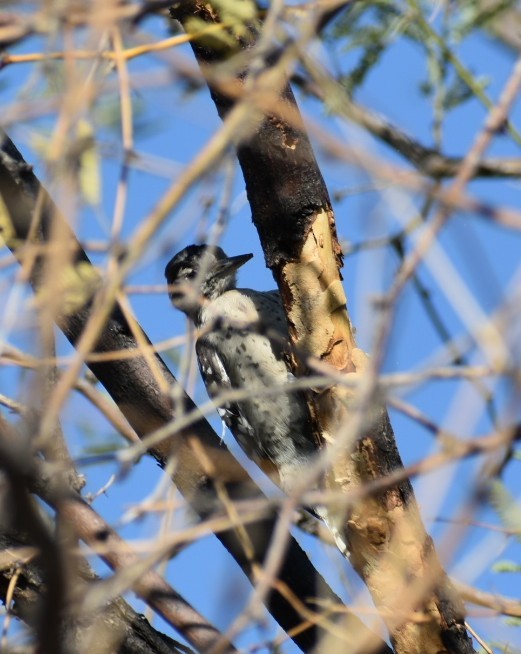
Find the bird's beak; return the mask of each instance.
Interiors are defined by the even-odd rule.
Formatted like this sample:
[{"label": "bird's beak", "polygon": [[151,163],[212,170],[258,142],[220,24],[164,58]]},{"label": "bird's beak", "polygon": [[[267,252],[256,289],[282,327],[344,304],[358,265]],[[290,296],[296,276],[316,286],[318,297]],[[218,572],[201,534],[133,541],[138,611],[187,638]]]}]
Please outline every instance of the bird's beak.
[{"label": "bird's beak", "polygon": [[213,277],[219,277],[230,272],[236,271],[253,257],[252,252],[247,254],[229,257],[218,262],[215,266],[213,272]]}]

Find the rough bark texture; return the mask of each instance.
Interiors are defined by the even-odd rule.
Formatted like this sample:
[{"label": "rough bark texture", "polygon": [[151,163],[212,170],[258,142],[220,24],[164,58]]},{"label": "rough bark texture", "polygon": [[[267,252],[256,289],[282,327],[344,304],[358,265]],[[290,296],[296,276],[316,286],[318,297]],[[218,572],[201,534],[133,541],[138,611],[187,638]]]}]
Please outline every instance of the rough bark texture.
[{"label": "rough bark texture", "polygon": [[[260,491],[231,455],[205,419],[201,417],[195,424],[172,437],[166,439],[149,451],[162,467],[174,455],[176,462],[173,479],[177,487],[201,517],[207,517],[216,513],[227,514],[221,499],[223,493],[232,501],[262,497]],[[51,235],[58,226],[61,233],[61,246],[68,240],[75,263],[91,264],[67,224],[11,141],[4,135],[0,152],[0,233],[11,250],[26,264],[24,248],[29,242],[35,244],[49,243]],[[100,353],[122,350],[136,350],[136,357],[89,364],[90,369],[102,383],[140,437],[144,437],[176,419],[170,398],[161,392],[159,385],[144,356],[138,353],[138,345],[121,311],[116,307],[98,340],[95,351]],[[333,604],[341,604],[340,600],[327,586],[294,539],[289,538],[287,550],[278,575],[280,585],[267,594],[266,605],[273,616],[303,651],[310,651],[319,641],[322,631],[315,623],[300,629],[305,619],[291,597],[297,597],[308,612],[315,613],[317,588],[322,598]],[[245,553],[243,543],[234,528],[215,534],[252,581],[256,579],[255,568],[266,556],[276,524],[275,515],[270,515],[244,528],[254,548],[250,557]],[[59,326],[73,345],[77,343],[89,318],[91,307],[88,303],[58,320]],[[177,386],[177,382],[159,356],[155,355],[156,364],[170,387],[178,389],[177,397],[181,398],[183,413],[192,411],[195,407],[191,399]],[[389,652],[388,647],[352,615],[350,619],[359,633],[373,643],[372,651]],[[30,283],[38,292],[42,265],[40,253],[31,269]]]},{"label": "rough bark texture", "polygon": [[[212,42],[203,37],[192,41],[193,50],[205,74],[220,116],[224,119],[237,101],[258,102],[252,109],[264,112],[255,130],[237,143],[238,156],[243,172],[254,223],[258,230],[267,263],[274,274],[285,302],[291,337],[298,355],[297,370],[311,357],[330,365],[338,372],[363,374],[366,356],[357,349],[347,312],[340,274],[341,257],[330,200],[289,86],[284,83],[284,76],[292,71],[276,70],[285,53],[255,51],[256,28],[250,24],[247,36],[236,36],[233,47],[212,49]],[[351,561],[366,583],[389,628],[396,651],[410,654],[451,652],[468,653],[474,650],[466,632],[462,608],[438,560],[430,537],[425,533],[409,482],[364,499],[353,507],[343,526],[352,553]],[[364,483],[384,476],[402,465],[386,410],[375,406],[375,393],[368,393],[367,406],[353,407],[350,395],[338,387],[321,394],[314,405],[323,439],[329,442],[337,441],[337,447],[342,453],[333,464],[332,484],[346,492],[363,487]],[[209,24],[220,21],[216,10],[210,3],[188,0],[174,5],[171,13],[190,31],[192,17]],[[266,101],[260,97],[263,88],[267,94],[268,84],[262,85],[262,74],[272,82],[277,79],[277,98]],[[354,436],[342,445],[342,436],[357,410],[360,414]],[[255,69],[248,79],[247,54]],[[259,72],[258,57],[263,59],[265,72]],[[226,28],[231,40],[240,32]],[[234,71],[236,86],[228,78]]]},{"label": "rough bark texture", "polygon": [[[69,654],[82,654],[87,651],[93,654],[189,654],[192,650],[183,646],[177,647],[175,641],[152,628],[144,616],[137,613],[120,597],[103,607],[103,610],[81,618],[76,618],[72,615],[62,617],[62,649]],[[5,599],[15,571],[21,574],[16,581],[11,609],[13,614],[35,630],[38,626],[38,617],[42,612],[47,598],[43,572],[39,565],[33,560],[26,563],[3,569],[0,573],[0,595]],[[22,534],[8,534],[3,524],[0,536],[0,551],[11,550],[15,555],[19,547],[26,547],[31,541]],[[85,584],[95,582],[96,576],[92,573],[85,575]],[[87,569],[87,563],[83,561],[83,569]]]},{"label": "rough bark texture", "polygon": [[[316,213],[331,206],[326,187],[307,136],[290,85],[282,84],[277,99],[277,115],[269,115],[264,118],[251,138],[237,143],[237,151],[243,173],[254,222],[259,232],[267,264],[272,269],[282,262],[298,260],[302,248],[301,235],[311,229]],[[171,14],[189,29],[191,20],[195,17],[206,22],[218,22],[218,18],[210,3],[184,1],[173,4]],[[234,71],[232,65],[229,70],[224,69],[226,83],[209,84],[210,91],[220,117],[224,118],[235,102],[234,93],[242,93],[242,87],[233,87],[227,74]],[[198,60],[205,70],[209,64],[223,64],[233,52],[221,48],[213,49],[213,39],[204,38],[192,40],[192,46]],[[254,25],[250,25],[246,34],[242,33],[240,37],[229,31],[232,38],[236,39],[237,51],[247,51],[255,45],[257,32]],[[274,51],[263,56],[272,64],[276,62],[278,53]],[[281,118],[286,112],[290,112],[292,120],[288,121]],[[238,70],[237,79],[241,82],[244,71]],[[340,249],[336,253],[340,259]]]}]

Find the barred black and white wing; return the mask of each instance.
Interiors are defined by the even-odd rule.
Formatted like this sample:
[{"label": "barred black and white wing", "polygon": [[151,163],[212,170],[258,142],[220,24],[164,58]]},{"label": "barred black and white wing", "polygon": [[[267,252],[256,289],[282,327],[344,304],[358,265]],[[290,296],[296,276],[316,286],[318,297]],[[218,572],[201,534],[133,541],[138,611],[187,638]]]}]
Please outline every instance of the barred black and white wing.
[{"label": "barred black and white wing", "polygon": [[[229,258],[219,246],[191,245],[175,255],[164,269],[172,304],[190,318],[201,334],[196,343],[198,363],[207,390],[223,420],[247,455],[253,460],[285,491],[302,490],[301,485],[305,472],[313,462],[318,449],[314,439],[312,420],[305,395],[293,386],[294,379],[290,364],[290,343],[284,311],[277,291],[262,292],[236,288],[236,271],[253,256],[248,254]],[[342,529],[335,529],[336,519],[331,519],[324,507],[316,506],[313,513],[326,519],[337,540]],[[231,400],[230,393],[238,392],[242,395]],[[345,519],[341,515],[340,528]]]},{"label": "barred black and white wing", "polygon": [[217,412],[228,428],[238,441],[242,448],[250,458],[254,459],[254,432],[251,426],[244,418],[241,413],[240,406],[236,401],[224,401],[225,393],[234,389],[227,371],[227,362],[222,360],[222,354],[216,345],[213,337],[203,336],[196,341],[196,354],[201,375],[210,398],[215,401]]},{"label": "barred black and white wing", "polygon": [[[202,376],[210,396],[215,400],[223,419],[246,454],[265,469],[264,462],[269,461],[279,471],[281,484],[287,491],[293,486],[297,470],[307,464],[316,451],[309,411],[302,393],[290,391],[289,387],[294,378],[288,366],[289,339],[285,317],[277,292],[260,293],[246,289],[235,289],[227,292],[206,306],[201,322],[210,328],[197,340],[196,351]],[[247,398],[232,402],[220,401],[219,395],[232,388],[247,392]]]}]

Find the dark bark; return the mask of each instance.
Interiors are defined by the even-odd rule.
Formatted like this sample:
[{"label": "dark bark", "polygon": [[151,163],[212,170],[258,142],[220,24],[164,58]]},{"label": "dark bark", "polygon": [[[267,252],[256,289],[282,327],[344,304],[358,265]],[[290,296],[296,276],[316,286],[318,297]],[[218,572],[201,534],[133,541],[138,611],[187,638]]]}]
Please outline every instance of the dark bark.
[{"label": "dark bark", "polygon": [[[331,204],[326,186],[318,166],[308,138],[291,88],[288,83],[284,87],[277,104],[277,113],[282,115],[288,110],[292,121],[284,121],[277,115],[267,115],[249,138],[237,144],[237,153],[244,177],[253,220],[259,234],[268,267],[272,269],[284,261],[290,261],[298,259],[302,245],[302,235],[307,234],[317,211],[331,209]],[[172,16],[184,24],[194,16],[204,21],[214,22],[215,15],[209,4],[183,0],[175,4],[171,10]],[[203,69],[210,64],[222,63],[230,55],[224,49],[213,50],[209,39],[196,39],[190,41],[194,52]],[[220,117],[224,119],[237,100],[218,84],[209,79],[208,86]],[[238,47],[246,51],[255,44],[257,35],[256,25],[250,25],[249,37],[236,38]],[[270,65],[275,65],[281,51],[273,49],[263,55],[265,60]],[[237,77],[241,80],[247,71],[241,69],[238,61]]]},{"label": "dark bark", "polygon": [[[177,458],[173,480],[196,512],[202,517],[226,513],[215,488],[219,486],[232,501],[260,497],[258,489],[231,455],[205,419],[201,418],[193,425],[149,450],[162,467],[172,455]],[[5,135],[0,153],[0,194],[5,204],[10,224],[3,227],[7,244],[15,254],[23,259],[23,247],[34,220],[39,243],[47,243],[54,225],[59,224],[62,235],[66,233],[72,249],[74,261],[89,261],[65,221],[11,141]],[[176,418],[170,399],[163,395],[143,355],[132,358],[100,363],[90,363],[89,367],[105,387],[139,436],[143,438],[158,428],[168,424]],[[340,600],[327,586],[294,539],[289,538],[285,556],[278,574],[279,581],[312,612],[316,611],[315,599],[319,587],[321,597],[333,604],[341,604]],[[254,546],[254,560],[248,559],[234,529],[218,532],[217,537],[252,581],[254,563],[264,561],[276,523],[276,517],[272,513],[245,529]],[[138,351],[138,346],[121,311],[116,306],[96,345],[95,352],[109,352],[125,349]],[[269,611],[285,631],[291,631],[303,623],[303,617],[276,587],[268,595],[266,603]],[[77,343],[90,316],[90,304],[75,313],[59,319],[59,326],[73,345]],[[321,629],[314,624],[291,636],[295,643],[304,651],[310,651],[320,639]],[[32,270],[30,281],[34,288],[38,288],[44,261],[41,255]],[[177,382],[160,358],[155,356],[163,376],[171,387],[177,387]],[[193,402],[182,390],[178,389],[185,413],[195,409]],[[201,448],[216,473],[212,476],[197,454]],[[390,651],[386,644],[379,640],[381,653]],[[357,622],[360,631],[369,633],[364,624]],[[38,202],[41,211],[34,214]]]},{"label": "dark bark", "polygon": [[[223,642],[223,653],[232,654],[236,651],[228,640],[158,574],[149,568],[158,560],[146,564],[106,522],[71,487],[65,476],[58,473],[54,464],[45,463],[38,457],[28,456],[30,447],[22,431],[11,425],[0,416],[0,467],[7,483],[0,508],[3,532],[8,538],[13,530],[16,538],[19,534],[36,549],[38,555],[30,559],[37,569],[42,569],[41,583],[35,583],[28,594],[21,593],[22,581],[14,586],[20,599],[29,601],[32,597],[38,610],[26,615],[38,626],[36,639],[43,652],[64,652],[85,651],[85,643],[110,642],[102,651],[115,649],[135,631],[134,617],[127,613],[129,620],[127,626],[110,613],[117,607],[121,614],[124,604],[116,605],[109,601],[114,597],[113,578],[90,587],[84,582],[96,580],[86,562],[70,555],[78,547],[78,537],[94,549],[101,545],[100,558],[122,577],[127,576],[125,587],[131,588],[174,628],[198,651],[208,651],[218,642]],[[36,503],[29,496],[29,492],[34,493],[54,510],[54,530],[44,521]],[[48,633],[52,624],[55,643],[49,643]],[[133,566],[138,574],[130,575]],[[96,614],[100,619],[95,623]]]},{"label": "dark bark", "polygon": [[[320,214],[329,215],[329,232],[327,236],[338,268],[342,263],[336,234],[330,199],[289,84],[283,84],[277,96],[262,104],[258,99],[256,109],[265,112],[257,127],[237,143],[237,153],[244,177],[254,223],[257,228],[268,266],[272,269],[284,299],[294,347],[304,360],[309,356],[326,361],[342,372],[355,371],[352,355],[355,342],[348,318],[340,302],[332,307],[334,334],[326,350],[301,347],[302,342],[314,344],[310,335],[322,329],[320,320],[305,317],[299,325],[294,318],[295,304],[300,318],[305,306],[320,305],[321,295],[340,282],[339,270],[333,270],[322,243],[316,249],[324,248],[316,262],[318,284],[300,292],[298,287],[306,284],[305,271],[310,259],[300,262],[303,249]],[[379,590],[374,576],[375,550],[385,555],[384,544],[392,538],[393,509],[397,506],[410,516],[411,524],[417,528],[420,569],[410,572],[426,582],[425,610],[426,622],[430,621],[428,605],[431,590],[438,615],[438,640],[431,643],[431,647],[464,654],[473,652],[472,643],[465,630],[462,608],[437,560],[431,539],[424,532],[409,481],[407,481],[358,506],[359,523],[351,516],[344,529],[352,550],[351,562],[370,588],[377,605],[392,606],[389,589]],[[236,48],[212,47],[213,42],[204,36],[193,38],[191,45],[207,81],[218,112],[223,120],[248,93],[248,82],[252,83],[271,67],[276,67],[284,50],[254,51],[260,30],[252,24],[247,32],[226,28]],[[386,475],[403,466],[386,411],[368,405],[365,410],[378,413],[379,417],[371,423],[366,420],[352,455],[346,453],[346,462],[340,460],[339,477],[347,481],[343,490]],[[171,12],[190,32],[192,16],[209,24],[219,23],[218,6],[196,0],[185,0],[175,4]],[[338,425],[346,418],[342,400],[327,391],[320,401],[327,410],[318,409],[319,422],[329,434],[335,434],[333,427],[338,412]],[[411,621],[403,630],[412,625],[411,632],[404,635],[401,646],[403,650],[415,629]],[[248,55],[252,53],[255,68],[248,72]],[[393,638],[402,637],[402,625],[393,630]],[[304,265],[296,273],[292,262]],[[263,58],[264,66],[260,73],[259,58]],[[235,87],[229,80],[235,75]],[[265,96],[271,91],[263,86]],[[343,352],[337,347],[343,341]]]},{"label": "dark bark", "polygon": [[[118,654],[190,654],[191,650],[177,643],[172,639],[152,628],[144,616],[138,614],[120,597],[103,607],[102,611],[76,619],[65,615],[60,617],[60,630],[58,634],[61,650],[71,654],[84,651],[84,645],[88,637],[93,652],[106,651],[106,639],[98,649],[96,645],[96,637],[105,638],[111,633],[113,639],[113,651]],[[15,570],[19,572],[15,587],[11,612],[37,633],[39,628],[40,617],[49,604],[45,571],[39,563],[34,559],[22,565],[0,571],[0,597],[5,598]],[[4,522],[0,534],[0,551],[10,550],[15,553],[17,548],[35,545],[25,532],[9,533]],[[85,583],[94,583],[96,578],[93,572],[88,573],[88,564],[84,561],[82,565]],[[58,607],[52,606],[53,610],[57,612]]]}]

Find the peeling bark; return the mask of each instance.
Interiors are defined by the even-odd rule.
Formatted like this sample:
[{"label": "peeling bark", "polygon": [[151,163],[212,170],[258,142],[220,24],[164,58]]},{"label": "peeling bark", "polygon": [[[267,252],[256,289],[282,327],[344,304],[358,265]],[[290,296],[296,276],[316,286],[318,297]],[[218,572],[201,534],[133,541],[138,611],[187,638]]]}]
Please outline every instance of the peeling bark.
[{"label": "peeling bark", "polygon": [[[220,513],[227,515],[223,496],[232,502],[262,497],[260,491],[230,453],[204,417],[200,416],[193,425],[166,439],[148,451],[163,468],[172,456],[176,461],[172,478],[194,511],[204,518]],[[0,150],[0,234],[23,266],[31,254],[28,244],[48,245],[58,222],[62,238],[66,236],[72,252],[72,261],[91,265],[88,258],[63,217],[9,138],[3,132]],[[96,344],[95,351],[99,353],[135,350],[135,357],[88,363],[89,367],[107,390],[137,434],[142,438],[176,419],[170,396],[164,394],[121,311],[116,305]],[[290,537],[278,575],[280,586],[272,588],[265,599],[266,606],[272,615],[303,651],[312,651],[324,634],[317,614],[317,622],[306,622],[301,607],[315,616],[317,607],[314,599],[319,587],[321,597],[331,605],[342,605],[341,601],[329,588],[295,540]],[[251,581],[255,582],[257,569],[268,553],[277,520],[272,510],[267,510],[266,517],[243,527],[252,546],[251,552],[245,552],[244,543],[235,528],[219,531],[215,534]],[[73,345],[78,342],[89,319],[91,307],[89,302],[81,308],[59,319],[59,326]],[[182,415],[195,411],[194,402],[185,394],[157,353],[154,358],[161,374],[169,387],[175,389]],[[349,621],[361,636],[373,644],[370,651],[388,654],[389,647],[355,616],[349,614]],[[31,260],[30,282],[35,290],[39,288],[41,264]],[[297,605],[294,598],[298,598],[302,606]]]},{"label": "peeling bark", "polygon": [[[338,451],[329,476],[329,484],[347,494],[372,480],[381,478],[402,465],[386,410],[380,405],[373,374],[365,375],[366,357],[356,346],[339,272],[341,257],[330,199],[288,83],[293,61],[287,51],[254,52],[256,26],[248,25],[247,44],[228,31],[234,47],[214,51],[205,40],[196,38],[191,44],[206,78],[220,117],[224,118],[237,102],[253,102],[255,111],[264,111],[264,117],[237,144],[237,153],[244,176],[253,219],[267,260],[284,299],[290,333],[296,353],[296,373],[303,373],[310,357],[331,366],[336,373],[358,374],[367,392],[355,396],[340,386],[324,391],[310,403],[323,439]],[[424,530],[410,483],[406,482],[355,503],[340,526],[351,548],[351,561],[366,583],[390,631],[396,652],[411,654],[471,653],[473,648],[464,626],[463,610],[438,559],[431,540]],[[191,0],[174,5],[173,14],[189,31],[192,14],[209,24],[219,22],[215,6]],[[255,62],[255,73],[248,79],[247,58]],[[264,60],[264,71],[258,72],[259,57]],[[230,75],[235,75],[235,84],[230,84]],[[346,440],[344,431],[353,431]]]}]

